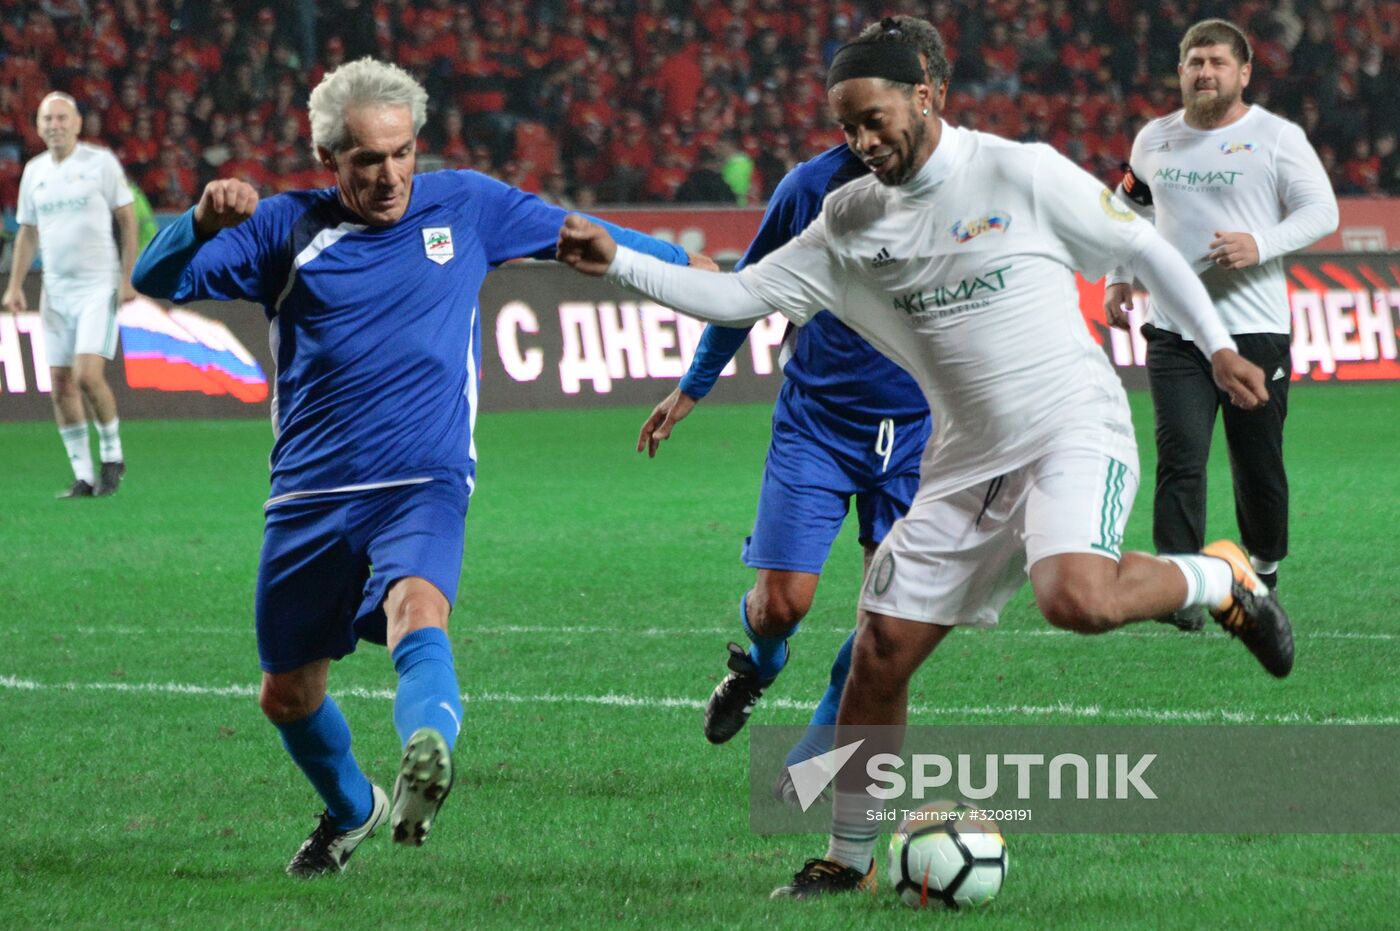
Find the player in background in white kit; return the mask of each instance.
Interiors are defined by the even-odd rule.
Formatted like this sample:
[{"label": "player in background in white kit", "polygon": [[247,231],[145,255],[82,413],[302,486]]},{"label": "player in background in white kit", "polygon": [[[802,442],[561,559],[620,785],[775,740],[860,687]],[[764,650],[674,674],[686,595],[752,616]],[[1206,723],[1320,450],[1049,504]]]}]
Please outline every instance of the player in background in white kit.
[{"label": "player in background in white kit", "polygon": [[[43,250],[43,286],[40,307],[52,384],[52,400],[59,431],[73,469],[74,483],[58,497],[73,498],[114,494],[125,471],[115,398],[105,378],[104,363],[114,357],[118,340],[117,307],[137,297],[130,280],[137,253],[137,222],[122,167],[110,150],[78,141],[82,119],[73,97],[55,91],[44,98],[38,110],[38,130],[48,150],[27,163],[21,181],[17,218],[19,225],[9,283],[3,296],[4,307],[16,314],[28,309],[22,286],[38,250]],[[95,417],[100,449],[100,472],[94,469],[84,402]],[[120,258],[111,231],[114,217],[121,237]]]},{"label": "player in background in white kit", "polygon": [[[1179,72],[1185,108],[1149,123],[1137,136],[1120,193],[1192,264],[1242,355],[1265,370],[1270,402],[1255,411],[1232,409],[1212,381],[1209,363],[1171,310],[1153,302],[1142,330],[1148,344],[1146,361],[1155,411],[1157,463],[1153,534],[1157,552],[1194,551],[1205,542],[1207,461],[1218,408],[1222,413],[1234,482],[1237,524],[1254,569],[1271,589],[1276,588],[1279,563],[1287,554],[1289,491],[1283,456],[1283,432],[1292,369],[1290,347],[1291,314],[1282,259],[1336,230],[1339,210],[1324,167],[1299,126],[1242,99],[1251,75],[1251,50],[1244,32],[1226,21],[1211,18],[1191,26],[1181,42]],[[1120,268],[1109,275],[1105,298],[1107,320],[1125,330],[1132,301],[1130,272]],[[1205,621],[1199,609],[1188,609],[1162,619],[1185,629],[1199,629]]]},{"label": "player in background in white kit", "polygon": [[922,464],[920,486],[909,512],[884,538],[867,573],[850,676],[840,709],[834,746],[855,748],[836,778],[833,827],[826,854],[809,860],[775,895],[802,897],[870,888],[883,803],[864,792],[872,755],[900,750],[911,676],[955,626],[991,626],[1028,574],[1039,610],[1053,626],[1099,634],[1188,606],[1203,606],[1275,676],[1287,676],[1293,663],[1292,627],[1237,545],[1221,540],[1198,554],[1158,557],[1119,549],[1138,481],[1136,447],[1125,391],[1079,314],[1075,269],[1095,280],[1120,264],[1132,268],[1208,352],[1216,382],[1239,407],[1252,408],[1268,402],[1263,371],[1240,356],[1184,258],[1105,188],[1047,145],[1022,145],[941,122],[942,96],[928,83],[913,47],[857,41],[839,50],[828,73],[828,102],[850,145],[873,173],[826,196],[821,214],[802,234],[736,275],[675,270],[614,244],[601,227],[572,215],[561,230],[558,257],[582,272],[606,276],[675,309],[717,323],[750,322],[776,309],[800,326],[824,307],[909,372],[939,415]]}]

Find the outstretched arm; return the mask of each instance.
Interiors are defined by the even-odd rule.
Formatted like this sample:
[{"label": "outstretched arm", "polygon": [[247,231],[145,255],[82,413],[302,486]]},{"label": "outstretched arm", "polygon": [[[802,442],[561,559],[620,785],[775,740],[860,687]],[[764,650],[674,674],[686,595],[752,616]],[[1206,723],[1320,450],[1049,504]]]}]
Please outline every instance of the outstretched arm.
[{"label": "outstretched arm", "polygon": [[132,274],[132,284],[139,292],[172,300],[178,291],[185,271],[200,249],[221,230],[238,226],[252,216],[258,204],[258,194],[251,185],[235,178],[212,182],[206,186],[198,204],[160,232],[141,255]]},{"label": "outstretched arm", "polygon": [[750,326],[773,312],[772,308],[749,290],[735,274],[716,273],[683,266],[672,265],[618,246],[606,230],[578,215],[569,215],[561,229],[557,249],[558,260],[585,274],[614,281],[695,318],[723,325]]}]

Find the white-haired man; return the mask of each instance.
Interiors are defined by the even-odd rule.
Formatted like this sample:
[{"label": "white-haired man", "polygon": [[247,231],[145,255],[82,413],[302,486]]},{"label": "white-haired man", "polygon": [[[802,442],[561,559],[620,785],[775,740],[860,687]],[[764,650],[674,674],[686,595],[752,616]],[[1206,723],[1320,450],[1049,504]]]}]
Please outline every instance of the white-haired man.
[{"label": "white-haired man", "polygon": [[[2,304],[14,314],[27,310],[23,281],[39,249],[43,258],[43,283],[40,305],[56,420],[75,478],[59,498],[78,498],[115,494],[125,470],[116,400],[105,376],[105,363],[114,357],[118,340],[117,308],[137,295],[130,282],[138,247],[138,226],[123,169],[111,150],[78,141],[83,120],[73,97],[58,91],[45,96],[38,109],[37,126],[48,150],[26,164],[21,181],[17,219],[19,226],[9,281]],[[100,471],[94,467],[84,400],[95,417],[99,437]],[[120,234],[120,256],[111,232],[114,217]]]},{"label": "white-haired man", "polygon": [[[1046,145],[1027,146],[948,126],[940,120],[941,101],[912,46],[861,39],[839,50],[828,73],[828,102],[851,147],[873,172],[826,196],[820,215],[802,234],[736,275],[700,274],[662,265],[611,242],[604,229],[572,216],[560,232],[559,258],[584,272],[608,277],[689,314],[715,322],[754,321],[777,309],[800,326],[825,307],[915,377],[937,415],[912,507],[881,542],[866,576],[852,665],[838,716],[835,746],[856,745],[837,777],[832,832],[826,855],[810,860],[775,894],[802,897],[870,887],[883,804],[865,793],[867,765],[875,754],[899,751],[911,676],[955,626],[990,626],[1029,574],[1037,605],[1050,624],[1083,633],[1102,633],[1188,605],[1207,606],[1274,676],[1287,676],[1294,658],[1290,623],[1237,546],[1222,540],[1201,553],[1160,558],[1120,549],[1137,482],[1136,444],[1124,390],[1079,315],[1074,270],[1096,279],[1116,265],[1129,265],[1187,322],[1209,352],[1217,382],[1236,404],[1255,408],[1267,399],[1262,371],[1239,356],[1199,284],[1175,250],[1101,185]],[[848,728],[892,724],[859,743]]]},{"label": "white-haired man", "polygon": [[[388,819],[397,843],[421,844],[453,782],[452,748],[461,727],[462,706],[446,629],[462,566],[464,521],[474,482],[481,330],[477,295],[487,270],[513,258],[550,255],[563,210],[474,172],[446,171],[414,177],[416,136],[426,119],[427,93],[404,70],[364,58],[328,74],[310,95],[312,135],[318,159],[337,176],[336,188],[283,194],[260,203],[252,186],[233,178],[209,184],[196,205],[152,242],[136,269],[136,282],[145,292],[175,300],[245,299],[265,306],[277,365],[271,483],[256,595],[257,636],[263,677],[259,704],[326,805],[318,826],[292,859],[287,872],[308,877],[338,871],[360,843]],[[330,662],[353,651],[359,638],[387,645],[399,678],[393,720],[405,748],[391,800],[362,773],[351,754],[349,727],[325,688]],[[670,261],[687,262],[684,250],[619,228],[623,240]]]}]

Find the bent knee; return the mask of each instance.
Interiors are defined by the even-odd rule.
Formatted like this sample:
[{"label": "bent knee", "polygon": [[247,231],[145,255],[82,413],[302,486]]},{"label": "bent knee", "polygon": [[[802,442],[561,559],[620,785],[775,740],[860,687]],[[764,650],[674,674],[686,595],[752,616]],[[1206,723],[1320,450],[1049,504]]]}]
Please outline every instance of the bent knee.
[{"label": "bent knee", "polygon": [[1058,628],[1086,634],[1103,633],[1118,626],[1119,618],[1110,598],[1089,585],[1060,585],[1043,592],[1037,591],[1035,595],[1038,608],[1048,622]]},{"label": "bent knee", "polygon": [[799,583],[779,583],[757,586],[754,591],[754,597],[749,613],[750,626],[774,634],[788,631],[802,620],[810,610],[814,596],[808,587]]},{"label": "bent knee", "polygon": [[265,678],[259,693],[258,704],[264,715],[274,724],[285,724],[305,719],[315,712],[324,700],[324,696],[318,693],[313,693],[274,679]]}]

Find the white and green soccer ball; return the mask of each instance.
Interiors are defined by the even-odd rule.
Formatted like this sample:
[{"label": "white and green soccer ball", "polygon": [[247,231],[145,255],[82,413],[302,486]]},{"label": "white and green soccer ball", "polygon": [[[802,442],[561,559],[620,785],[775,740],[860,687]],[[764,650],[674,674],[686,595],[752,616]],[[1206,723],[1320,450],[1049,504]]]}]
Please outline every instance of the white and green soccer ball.
[{"label": "white and green soccer ball", "polygon": [[928,804],[914,812],[902,822],[890,841],[889,874],[891,884],[902,901],[911,907],[974,908],[991,902],[1001,889],[1008,867],[1008,855],[1005,841],[996,822],[975,818],[975,809],[963,803],[944,801]]}]

